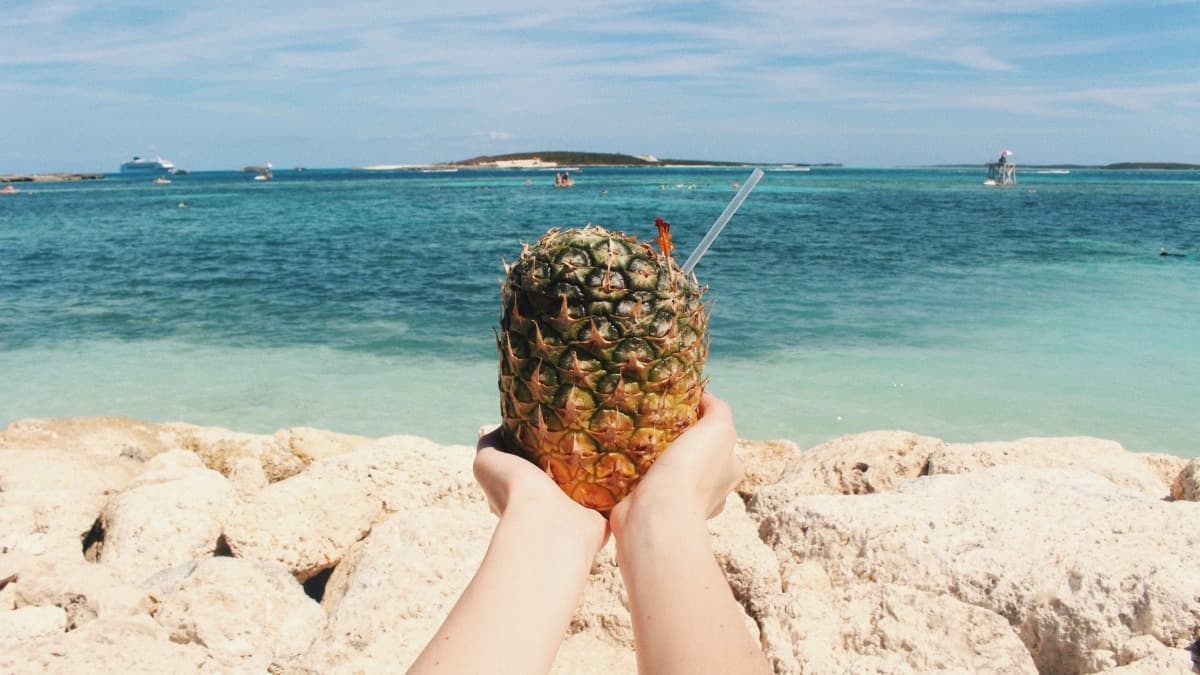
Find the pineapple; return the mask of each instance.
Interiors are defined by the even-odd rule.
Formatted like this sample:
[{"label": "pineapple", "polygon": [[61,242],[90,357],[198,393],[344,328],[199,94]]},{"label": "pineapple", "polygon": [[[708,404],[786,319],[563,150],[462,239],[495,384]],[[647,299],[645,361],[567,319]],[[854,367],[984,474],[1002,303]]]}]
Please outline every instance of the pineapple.
[{"label": "pineapple", "polygon": [[553,228],[533,246],[525,246],[517,263],[508,266],[503,291],[503,311],[497,339],[500,354],[499,383],[504,441],[510,450],[522,453],[548,473],[574,501],[605,514],[633,488],[669,443],[696,421],[705,381],[702,372],[708,349],[708,311],[696,278],[685,275],[670,255],[669,225],[658,219],[661,254],[636,238],[595,226],[562,231]]}]

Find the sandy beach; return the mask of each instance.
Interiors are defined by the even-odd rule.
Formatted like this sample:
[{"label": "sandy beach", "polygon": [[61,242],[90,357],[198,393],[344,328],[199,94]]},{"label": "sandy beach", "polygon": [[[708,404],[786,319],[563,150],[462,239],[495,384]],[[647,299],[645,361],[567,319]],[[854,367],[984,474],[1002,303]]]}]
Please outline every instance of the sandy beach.
[{"label": "sandy beach", "polygon": [[[11,672],[165,672],[222,671],[310,673],[400,672],[416,657],[472,575],[496,522],[470,473],[473,449],[403,435],[374,439],[303,427],[259,435],[179,423],[155,424],[105,417],[20,420],[0,433],[0,670]],[[1081,436],[960,444],[903,431],[877,431],[841,437],[805,451],[788,441],[738,443],[748,476],[710,527],[715,552],[752,629],[778,673],[825,672],[1194,673],[1200,634],[1200,530],[1200,459],[1130,452],[1115,442]],[[629,612],[610,542],[596,559],[586,591],[554,664],[555,673],[635,672]]]}]

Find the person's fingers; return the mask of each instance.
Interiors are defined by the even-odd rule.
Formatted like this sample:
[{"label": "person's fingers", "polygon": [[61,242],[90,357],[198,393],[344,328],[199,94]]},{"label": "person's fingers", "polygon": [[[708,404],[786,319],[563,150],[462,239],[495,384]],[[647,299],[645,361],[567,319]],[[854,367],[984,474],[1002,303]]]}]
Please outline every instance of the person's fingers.
[{"label": "person's fingers", "polygon": [[717,397],[709,391],[705,390],[700,401],[699,412],[700,419],[708,418],[711,423],[732,423],[732,410],[728,403]]},{"label": "person's fingers", "polygon": [[699,431],[707,435],[716,443],[732,443],[736,441],[736,431],[734,425],[732,409],[729,404],[706,391],[701,399],[700,416],[698,421],[694,428],[699,426]]},{"label": "person's fingers", "polygon": [[487,448],[503,449],[503,444],[500,426],[483,436],[478,439],[476,447],[477,451]]},{"label": "person's fingers", "polygon": [[490,445],[478,448],[473,465],[477,479],[481,477],[481,473],[491,475],[495,473],[500,467],[499,460],[501,460],[504,454],[500,449]]},{"label": "person's fingers", "polygon": [[485,444],[484,439],[480,439],[479,447],[472,466],[474,476],[488,499],[490,510],[498,516],[503,510],[503,496],[497,493],[499,486],[496,476],[493,453],[499,452],[495,448]]}]

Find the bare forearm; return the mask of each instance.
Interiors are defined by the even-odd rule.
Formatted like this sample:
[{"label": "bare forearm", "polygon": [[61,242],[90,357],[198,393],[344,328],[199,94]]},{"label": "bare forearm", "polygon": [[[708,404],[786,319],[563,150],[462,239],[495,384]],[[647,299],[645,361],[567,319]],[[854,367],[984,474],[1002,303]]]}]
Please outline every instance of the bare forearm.
[{"label": "bare forearm", "polygon": [[658,675],[665,673],[748,673],[771,672],[759,648],[744,625],[744,615],[713,555],[704,518],[700,513],[664,515],[643,519],[617,535],[618,560],[629,593],[640,673]]},{"label": "bare forearm", "polygon": [[438,632],[408,672],[413,673],[532,673],[548,671],[581,595],[593,558],[603,539],[603,531],[583,533],[562,528],[562,523],[551,523],[531,509],[511,508],[500,520],[480,568]]}]

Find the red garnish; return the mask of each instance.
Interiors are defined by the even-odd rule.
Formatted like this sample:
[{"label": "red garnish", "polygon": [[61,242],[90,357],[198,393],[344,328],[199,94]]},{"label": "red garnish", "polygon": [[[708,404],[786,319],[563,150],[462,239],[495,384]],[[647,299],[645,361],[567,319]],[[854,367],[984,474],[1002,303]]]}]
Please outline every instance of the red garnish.
[{"label": "red garnish", "polygon": [[658,236],[656,240],[660,249],[665,257],[670,258],[673,250],[673,243],[669,232],[670,224],[660,217],[655,219],[655,225],[658,230]]}]

